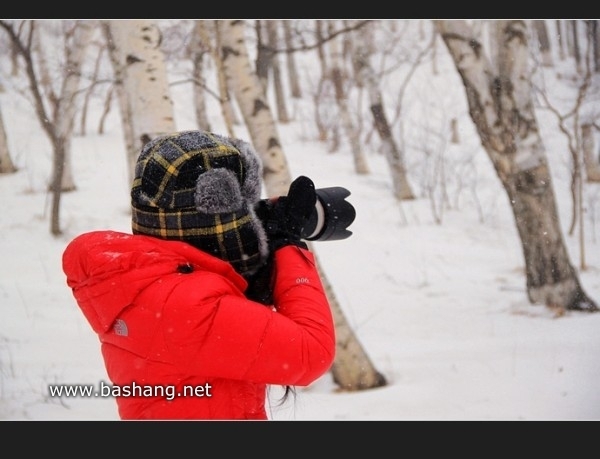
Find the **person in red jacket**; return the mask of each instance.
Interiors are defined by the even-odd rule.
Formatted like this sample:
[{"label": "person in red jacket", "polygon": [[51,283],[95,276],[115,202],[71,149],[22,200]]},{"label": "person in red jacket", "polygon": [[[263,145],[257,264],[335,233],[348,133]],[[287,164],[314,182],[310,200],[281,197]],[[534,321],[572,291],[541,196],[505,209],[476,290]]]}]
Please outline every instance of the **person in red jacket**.
[{"label": "person in red jacket", "polygon": [[268,386],[279,385],[290,388],[309,385],[329,370],[335,357],[335,333],[331,310],[312,254],[300,234],[316,202],[314,182],[302,175],[292,182],[288,194],[270,201],[269,212],[258,212],[262,183],[262,164],[248,143],[204,131],[186,131],[154,138],[144,146],[137,161],[131,193],[132,215],[132,234],[108,230],[93,231],[73,238],[63,253],[63,269],[75,300],[101,342],[101,350],[110,383],[101,382],[103,392],[115,397],[120,419],[269,420],[266,408]]}]

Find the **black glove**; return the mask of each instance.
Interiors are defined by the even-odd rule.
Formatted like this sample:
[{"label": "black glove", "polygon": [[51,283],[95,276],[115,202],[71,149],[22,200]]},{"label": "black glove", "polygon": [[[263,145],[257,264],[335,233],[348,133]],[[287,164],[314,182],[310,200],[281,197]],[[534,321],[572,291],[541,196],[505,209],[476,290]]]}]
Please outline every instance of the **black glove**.
[{"label": "black glove", "polygon": [[307,248],[306,243],[301,240],[302,230],[315,208],[317,197],[314,184],[310,178],[300,176],[291,183],[288,195],[272,199],[259,201],[254,208],[266,231],[270,250],[267,262],[254,274],[248,278],[248,287],[245,293],[248,298],[266,305],[272,304],[272,281],[273,255],[276,250],[287,245],[295,245],[300,247]]},{"label": "black glove", "polygon": [[307,244],[301,240],[302,230],[315,208],[317,197],[313,181],[307,177],[300,176],[291,183],[287,196],[280,196],[271,204],[265,220],[265,227],[270,247],[272,252],[287,245],[294,245],[307,249]]},{"label": "black glove", "polygon": [[271,305],[273,301],[272,281],[273,257],[270,253],[267,262],[255,273],[248,278],[247,276],[248,286],[245,292],[246,297],[254,301],[267,305]]}]

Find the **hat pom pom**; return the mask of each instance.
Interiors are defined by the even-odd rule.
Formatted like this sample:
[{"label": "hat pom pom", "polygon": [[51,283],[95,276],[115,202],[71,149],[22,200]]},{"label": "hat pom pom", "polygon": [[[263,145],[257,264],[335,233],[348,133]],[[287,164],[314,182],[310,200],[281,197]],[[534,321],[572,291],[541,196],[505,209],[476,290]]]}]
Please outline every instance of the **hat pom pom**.
[{"label": "hat pom pom", "polygon": [[229,170],[222,168],[216,168],[205,172],[198,177],[194,197],[197,210],[202,213],[213,214],[237,211],[242,208],[244,204],[244,200],[241,193],[240,186],[234,173]]}]

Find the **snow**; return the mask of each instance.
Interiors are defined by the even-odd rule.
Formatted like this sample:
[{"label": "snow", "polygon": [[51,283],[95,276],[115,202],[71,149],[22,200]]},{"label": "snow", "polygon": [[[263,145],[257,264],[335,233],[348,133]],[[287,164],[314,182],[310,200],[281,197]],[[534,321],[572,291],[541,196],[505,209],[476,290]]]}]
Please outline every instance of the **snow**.
[{"label": "snow", "polygon": [[[347,319],[376,369],[386,377],[386,387],[353,392],[340,391],[328,373],[307,388],[297,388],[297,398],[278,406],[282,388],[270,388],[270,417],[275,420],[595,420],[600,418],[600,333],[600,314],[557,311],[527,302],[521,247],[507,199],[469,120],[463,89],[451,66],[446,65],[435,77],[425,65],[409,86],[403,117],[409,178],[418,196],[414,201],[397,202],[392,196],[389,169],[374,140],[364,149],[371,173],[360,176],[354,173],[351,149],[344,142],[336,153],[315,140],[309,107],[290,101],[295,121],[278,127],[293,176],[308,175],[318,187],[342,186],[352,191],[348,199],[358,211],[350,238],[339,241],[318,241],[312,244]],[[102,228],[130,232],[129,197],[123,141],[115,102],[103,136],[93,132],[103,105],[100,96],[90,110],[88,135],[73,139],[73,169],[77,190],[63,195],[60,214],[63,235],[50,236],[50,196],[46,190],[50,169],[51,149],[29,105],[23,97],[11,91],[0,94],[0,102],[13,157],[20,169],[17,173],[0,176],[0,193],[3,205],[0,226],[0,420],[118,420],[114,398],[49,397],[49,384],[100,384],[107,381],[98,340],[74,301],[61,268],[61,255],[67,243],[78,234]],[[600,305],[600,230],[595,216],[600,214],[600,184],[586,184],[585,270],[580,269],[579,237],[567,235],[571,214],[569,156],[553,115],[538,109],[538,119],[550,162],[565,241],[585,292]],[[178,129],[194,128],[189,85],[172,86]],[[461,143],[456,145],[422,133],[441,131],[453,115],[459,119]],[[570,91],[564,81],[548,79],[555,94]],[[224,133],[217,106],[213,109],[214,131]],[[445,183],[450,207],[441,210],[441,186]],[[445,179],[434,173],[443,156]],[[237,136],[249,140],[246,131],[237,124]],[[426,190],[433,190],[435,201],[427,197]]]}]

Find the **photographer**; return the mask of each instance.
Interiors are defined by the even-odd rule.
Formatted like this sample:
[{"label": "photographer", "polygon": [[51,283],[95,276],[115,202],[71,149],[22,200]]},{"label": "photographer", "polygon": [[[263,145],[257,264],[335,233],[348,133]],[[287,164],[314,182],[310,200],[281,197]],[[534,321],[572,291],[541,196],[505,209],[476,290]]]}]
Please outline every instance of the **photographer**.
[{"label": "photographer", "polygon": [[[287,196],[261,202],[262,166],[251,146],[243,141],[201,131],[186,131],[153,139],[144,146],[137,162],[131,194],[133,234],[104,230],[85,233],[70,242],[63,254],[63,269],[77,303],[99,338],[108,377],[114,386],[175,387],[175,397],[153,395],[115,396],[121,419],[268,419],[265,406],[268,385],[306,386],[328,371],[335,358],[335,335],[331,312],[312,254],[301,238],[319,200],[312,180],[302,176],[293,181]],[[184,387],[211,387],[199,396],[184,395]]]}]

